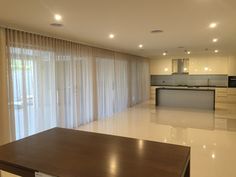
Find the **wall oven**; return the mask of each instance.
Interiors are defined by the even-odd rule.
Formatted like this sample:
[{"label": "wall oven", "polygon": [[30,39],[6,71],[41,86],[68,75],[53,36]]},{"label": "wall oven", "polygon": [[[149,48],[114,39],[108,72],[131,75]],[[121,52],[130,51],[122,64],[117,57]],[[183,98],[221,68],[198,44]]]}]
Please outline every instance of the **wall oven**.
[{"label": "wall oven", "polygon": [[228,79],[228,87],[236,88],[236,76],[229,76]]}]

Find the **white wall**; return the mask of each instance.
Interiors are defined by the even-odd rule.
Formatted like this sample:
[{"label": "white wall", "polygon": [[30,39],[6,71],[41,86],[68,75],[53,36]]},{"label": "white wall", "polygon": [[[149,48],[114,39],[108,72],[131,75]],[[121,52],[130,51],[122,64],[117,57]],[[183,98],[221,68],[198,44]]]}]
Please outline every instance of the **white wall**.
[{"label": "white wall", "polygon": [[[190,60],[189,65],[189,74],[195,75],[208,74],[221,74],[236,75],[236,57],[230,56],[225,56],[214,55],[210,56],[187,56]],[[172,59],[175,58],[182,58],[180,57],[171,57],[165,56],[167,57],[155,58],[151,58],[149,62],[150,62],[150,74],[153,75],[168,75],[172,74]],[[186,56],[183,58],[187,58]]]}]

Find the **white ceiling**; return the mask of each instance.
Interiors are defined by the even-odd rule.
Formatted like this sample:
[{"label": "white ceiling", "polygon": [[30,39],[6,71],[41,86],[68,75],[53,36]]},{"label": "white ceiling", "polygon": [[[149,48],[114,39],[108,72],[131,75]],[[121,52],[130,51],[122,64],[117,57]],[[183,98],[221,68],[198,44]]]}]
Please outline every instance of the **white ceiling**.
[{"label": "white ceiling", "polygon": [[[102,47],[144,56],[151,57],[161,55],[163,51],[167,50],[170,55],[183,54],[184,49],[178,49],[178,46],[183,46],[194,53],[202,53],[206,47],[211,50],[218,49],[223,53],[232,54],[236,48],[236,0],[0,0],[0,25],[39,33],[79,42],[90,44],[94,46]],[[53,16],[56,12],[63,16],[63,27],[58,28],[48,25],[54,21]],[[219,23],[218,27],[214,29],[208,29],[209,22],[215,22]],[[161,29],[165,33],[155,34],[149,33],[154,29]],[[113,33],[117,36],[112,40],[108,38],[109,33]],[[219,42],[214,44],[210,41],[215,37],[219,38]],[[138,44],[144,44],[144,49],[138,49]]]}]

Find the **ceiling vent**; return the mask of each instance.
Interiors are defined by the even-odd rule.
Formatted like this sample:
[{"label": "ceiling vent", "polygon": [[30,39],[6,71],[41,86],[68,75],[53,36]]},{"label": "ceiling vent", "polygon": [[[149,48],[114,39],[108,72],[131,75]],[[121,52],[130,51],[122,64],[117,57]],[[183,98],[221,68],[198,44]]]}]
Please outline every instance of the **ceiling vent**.
[{"label": "ceiling vent", "polygon": [[57,23],[51,23],[50,25],[54,27],[63,27],[63,24]]},{"label": "ceiling vent", "polygon": [[164,31],[162,30],[156,29],[158,30],[152,30],[151,32],[152,34],[157,33],[162,33]]}]

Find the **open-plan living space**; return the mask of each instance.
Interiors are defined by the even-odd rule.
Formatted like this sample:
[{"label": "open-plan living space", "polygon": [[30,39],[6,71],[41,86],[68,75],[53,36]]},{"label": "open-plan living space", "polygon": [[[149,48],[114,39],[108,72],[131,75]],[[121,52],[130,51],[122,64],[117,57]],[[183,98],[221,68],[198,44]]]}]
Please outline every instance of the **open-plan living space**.
[{"label": "open-plan living space", "polygon": [[236,28],[236,0],[91,0],[0,0],[0,145],[0,177],[236,177]]}]

